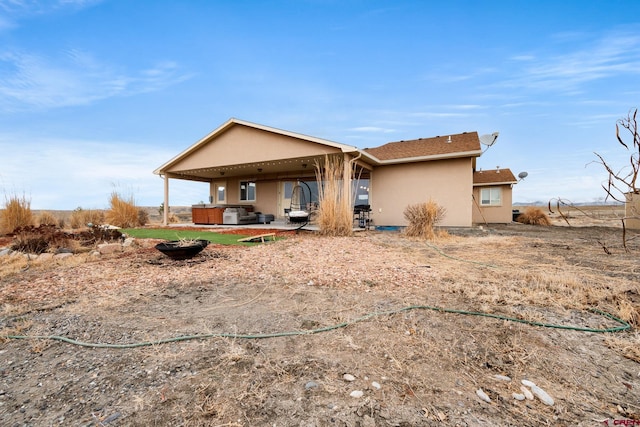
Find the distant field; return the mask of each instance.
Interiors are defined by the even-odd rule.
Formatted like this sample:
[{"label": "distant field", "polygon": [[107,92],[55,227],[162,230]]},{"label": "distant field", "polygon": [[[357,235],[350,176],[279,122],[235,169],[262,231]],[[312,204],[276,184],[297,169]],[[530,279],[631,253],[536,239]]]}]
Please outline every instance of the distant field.
[{"label": "distant field", "polygon": [[[541,205],[534,206],[541,208],[547,212],[554,225],[561,226],[599,226],[622,227],[621,219],[624,217],[624,205],[599,205],[577,206],[570,206],[562,205],[558,207],[556,204],[552,204],[549,212],[549,205],[539,206]],[[528,206],[514,206],[513,209],[517,209],[523,213]]]}]

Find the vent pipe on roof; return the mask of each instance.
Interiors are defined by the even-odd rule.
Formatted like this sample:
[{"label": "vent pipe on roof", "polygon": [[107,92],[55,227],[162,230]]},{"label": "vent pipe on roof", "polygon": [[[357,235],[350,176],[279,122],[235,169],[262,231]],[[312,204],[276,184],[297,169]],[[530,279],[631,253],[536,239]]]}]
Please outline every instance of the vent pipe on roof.
[{"label": "vent pipe on roof", "polygon": [[451,143],[452,141],[451,136],[448,136],[447,143]]}]

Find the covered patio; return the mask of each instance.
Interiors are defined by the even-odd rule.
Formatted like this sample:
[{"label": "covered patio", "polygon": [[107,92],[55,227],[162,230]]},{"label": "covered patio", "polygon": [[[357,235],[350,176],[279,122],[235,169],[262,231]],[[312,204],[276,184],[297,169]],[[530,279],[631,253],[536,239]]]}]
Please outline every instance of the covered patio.
[{"label": "covered patio", "polygon": [[[308,203],[318,202],[316,165],[323,165],[327,156],[337,156],[341,158],[344,170],[343,191],[356,197],[356,203],[369,204],[369,186],[370,166],[358,160],[363,155],[356,147],[234,119],[230,120],[154,171],[164,179],[164,206],[170,207],[170,179],[198,181],[206,185],[205,191],[208,196],[208,203],[194,206],[194,222],[204,224],[224,224],[222,216],[229,207],[270,216],[282,224],[286,221],[285,212],[290,208],[292,191],[297,182],[307,183],[310,190]],[[169,209],[165,209],[163,221],[167,225]]]}]

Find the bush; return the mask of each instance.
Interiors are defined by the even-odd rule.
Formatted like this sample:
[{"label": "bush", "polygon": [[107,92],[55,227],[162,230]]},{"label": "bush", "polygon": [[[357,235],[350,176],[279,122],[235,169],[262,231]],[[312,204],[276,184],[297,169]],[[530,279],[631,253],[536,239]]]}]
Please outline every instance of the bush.
[{"label": "bush", "polygon": [[524,212],[520,214],[517,218],[517,222],[525,224],[534,225],[551,226],[552,224],[549,218],[545,212],[541,208],[533,207],[527,207]]},{"label": "bush", "polygon": [[14,232],[14,237],[12,249],[21,252],[38,254],[46,252],[51,249],[62,248],[69,248],[71,239],[70,235],[60,230],[54,225],[41,225],[37,227],[33,226],[18,227]]},{"label": "bush", "polygon": [[5,195],[5,206],[0,215],[0,232],[4,234],[12,233],[16,229],[20,227],[25,227],[33,225],[33,215],[30,206],[30,201],[23,195],[22,197],[14,195],[7,198]]},{"label": "bush", "polygon": [[105,218],[108,224],[123,228],[128,228],[137,226],[139,223],[139,210],[135,203],[134,198],[130,197],[128,200],[124,200],[117,192],[112,192],[110,200],[110,208],[106,213]]},{"label": "bush", "polygon": [[446,213],[446,209],[440,206],[434,201],[430,199],[429,201],[407,206],[404,211],[404,217],[409,223],[405,230],[405,235],[412,237],[416,237],[429,240],[435,239],[436,235],[434,228],[436,224],[442,220]]},{"label": "bush", "polygon": [[50,212],[46,211],[44,211],[39,214],[36,221],[39,226],[46,225],[54,225],[54,226],[59,224],[59,220]]},{"label": "bush", "polygon": [[104,224],[104,212],[97,210],[85,210],[78,206],[72,213],[70,219],[70,225],[72,229],[78,229],[87,227],[90,224],[95,225],[99,225]]},{"label": "bush", "polygon": [[140,208],[138,211],[138,225],[142,226],[146,225],[149,221],[149,216],[148,212],[144,209]]}]

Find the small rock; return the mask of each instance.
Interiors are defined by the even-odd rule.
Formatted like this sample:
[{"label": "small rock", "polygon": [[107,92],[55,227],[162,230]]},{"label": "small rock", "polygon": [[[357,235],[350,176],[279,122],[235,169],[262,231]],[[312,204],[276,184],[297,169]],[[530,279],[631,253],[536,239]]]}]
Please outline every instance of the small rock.
[{"label": "small rock", "polygon": [[360,390],[355,390],[350,393],[350,394],[351,397],[356,398],[361,398],[364,394],[364,392]]},{"label": "small rock", "polygon": [[10,248],[3,248],[1,249],[0,250],[0,256],[3,256],[10,255],[12,251]]},{"label": "small rock", "polygon": [[530,387],[534,387],[537,385],[534,382],[524,379],[520,382],[525,386]]},{"label": "small rock", "polygon": [[528,401],[529,400],[533,400],[534,398],[534,397],[530,390],[524,386],[521,386],[521,390]]},{"label": "small rock", "polygon": [[352,382],[355,381],[355,376],[347,373],[343,375],[343,379],[346,381]]},{"label": "small rock", "polygon": [[516,393],[514,392],[512,395],[514,399],[518,400],[519,401],[525,400],[525,398],[526,398],[524,394]]},{"label": "small rock", "polygon": [[53,254],[53,259],[62,259],[70,257],[74,256],[73,255],[73,253],[63,252],[65,253],[58,253],[54,255]]},{"label": "small rock", "polygon": [[305,389],[308,390],[313,389],[318,387],[318,385],[317,383],[313,381],[310,381],[305,384]]},{"label": "small rock", "polygon": [[490,397],[480,388],[481,389],[476,390],[476,394],[484,401],[488,403],[491,403],[492,401]]},{"label": "small rock", "polygon": [[98,246],[98,251],[102,254],[110,254],[120,252],[122,252],[123,249],[121,244],[117,243],[110,243],[108,244],[103,244]]},{"label": "small rock", "polygon": [[379,390],[381,387],[381,386],[378,382],[374,381],[371,384],[374,388]]},{"label": "small rock", "polygon": [[553,406],[554,405],[554,401],[548,393],[541,388],[535,385],[531,387],[531,392],[537,397],[545,404],[549,406]]},{"label": "small rock", "polygon": [[45,252],[40,254],[37,259],[40,261],[44,261],[49,260],[53,258],[53,255],[54,254]]},{"label": "small rock", "polygon": [[501,375],[494,375],[493,378],[497,380],[504,381],[508,382],[511,381],[511,378],[507,376]]}]

